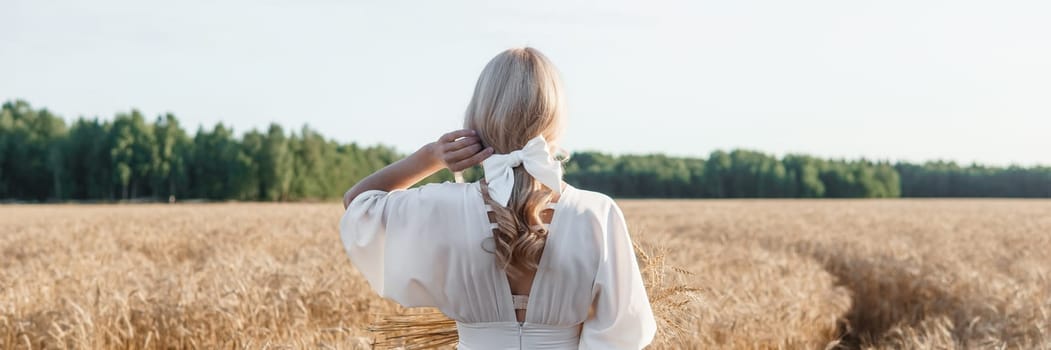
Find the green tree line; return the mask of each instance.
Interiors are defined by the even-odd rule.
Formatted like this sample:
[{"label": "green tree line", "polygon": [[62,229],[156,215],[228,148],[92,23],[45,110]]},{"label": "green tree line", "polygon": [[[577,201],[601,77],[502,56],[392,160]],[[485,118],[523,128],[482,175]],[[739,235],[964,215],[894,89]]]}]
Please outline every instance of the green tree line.
[{"label": "green tree line", "polygon": [[[46,109],[34,109],[25,100],[5,102],[0,110],[0,199],[40,201],[59,200],[185,199],[287,201],[337,198],[356,181],[403,156],[390,147],[347,144],[329,140],[308,127],[287,131],[275,123],[265,130],[250,130],[238,138],[231,128],[220,123],[209,129],[200,127],[190,135],[171,113],[148,119],[136,110],[118,114],[111,120],[78,118],[68,126],[64,120]],[[891,163],[886,161],[823,159],[804,155],[787,155],[780,158],[757,151],[739,150],[713,152],[706,158],[672,157],[658,154],[615,156],[599,152],[574,152],[566,166],[566,182],[619,197],[684,198],[856,198],[879,197],[1051,197],[1051,167],[1011,167],[961,166],[951,162]],[[452,180],[452,174],[444,170],[424,182]],[[465,179],[474,180],[482,176],[479,167],[465,171]]]},{"label": "green tree line", "polygon": [[363,147],[353,143],[342,144],[326,139],[310,128],[287,132],[279,125],[272,123],[266,131],[251,130],[238,139],[231,128],[220,123],[209,129],[201,128],[189,135],[173,114],[161,115],[150,121],[136,110],[118,114],[110,121],[80,118],[67,127],[64,120],[45,109],[34,109],[24,101],[5,102],[0,110],[0,199],[35,200],[116,200],[138,198],[165,200],[171,197],[219,200],[253,200],[286,201],[337,197],[353,183],[401,157],[393,148],[382,146]]}]

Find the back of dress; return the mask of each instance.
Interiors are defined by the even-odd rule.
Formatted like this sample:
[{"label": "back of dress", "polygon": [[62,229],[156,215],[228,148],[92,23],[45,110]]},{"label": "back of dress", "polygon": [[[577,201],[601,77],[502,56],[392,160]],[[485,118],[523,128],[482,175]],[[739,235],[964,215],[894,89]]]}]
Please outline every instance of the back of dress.
[{"label": "back of dress", "polygon": [[520,348],[543,349],[609,349],[642,348],[652,340],[656,327],[630,237],[621,210],[612,199],[603,194],[567,186],[554,207],[546,243],[530,292],[525,321],[518,323],[506,274],[497,264],[493,248],[492,228],[479,183],[445,183],[389,192],[374,190],[361,193],[350,203],[340,222],[341,239],[353,263],[378,293],[405,306],[433,306],[458,323],[461,349]]}]

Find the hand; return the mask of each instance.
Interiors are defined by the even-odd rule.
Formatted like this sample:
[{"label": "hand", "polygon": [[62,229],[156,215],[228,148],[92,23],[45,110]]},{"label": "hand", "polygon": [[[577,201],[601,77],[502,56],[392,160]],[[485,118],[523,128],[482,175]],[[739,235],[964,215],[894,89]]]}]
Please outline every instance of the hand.
[{"label": "hand", "polygon": [[435,142],[428,143],[407,157],[388,165],[359,181],[349,190],[345,193],[343,203],[345,208],[360,194],[369,190],[376,190],[391,191],[399,189],[405,189],[446,167],[455,172],[463,170],[480,163],[493,154],[494,150],[490,147],[483,149],[479,139],[474,131],[465,129],[451,132],[444,135]]},{"label": "hand", "polygon": [[443,166],[454,172],[458,172],[471,167],[480,163],[495,152],[492,147],[483,148],[479,138],[474,130],[466,129],[461,129],[444,134],[432,145],[434,157],[441,162]]}]

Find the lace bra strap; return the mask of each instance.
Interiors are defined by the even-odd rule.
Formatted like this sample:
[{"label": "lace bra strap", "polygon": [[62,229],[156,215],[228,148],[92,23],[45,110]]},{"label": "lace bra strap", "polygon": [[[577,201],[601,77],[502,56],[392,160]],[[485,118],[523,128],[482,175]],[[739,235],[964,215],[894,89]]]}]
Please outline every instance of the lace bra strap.
[{"label": "lace bra strap", "polygon": [[512,299],[515,311],[516,310],[526,309],[528,304],[528,295],[512,295]]}]

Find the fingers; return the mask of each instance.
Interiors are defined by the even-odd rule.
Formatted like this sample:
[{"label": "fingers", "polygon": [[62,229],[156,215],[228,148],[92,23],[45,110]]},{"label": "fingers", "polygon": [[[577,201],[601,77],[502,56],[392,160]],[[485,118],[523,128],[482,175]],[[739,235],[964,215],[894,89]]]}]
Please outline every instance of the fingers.
[{"label": "fingers", "polygon": [[457,130],[444,134],[438,140],[446,143],[455,141],[457,139],[463,137],[472,136],[476,135],[476,131],[469,129],[461,129]]},{"label": "fingers", "polygon": [[452,171],[460,171],[474,166],[479,164],[494,153],[494,149],[490,146],[479,152],[475,153],[471,156],[458,162],[454,163],[449,166]]},{"label": "fingers", "polygon": [[474,142],[456,150],[447,149],[445,155],[445,159],[449,164],[457,162],[468,158],[481,150],[482,150],[482,146],[479,142]]},{"label": "fingers", "polygon": [[480,163],[494,153],[493,148],[483,148],[479,138],[474,130],[468,129],[461,129],[444,134],[439,139],[442,160],[450,170],[455,172],[464,170]]},{"label": "fingers", "polygon": [[480,138],[476,136],[468,136],[455,141],[442,144],[443,151],[447,153],[455,151],[471,146],[476,145],[480,145]]},{"label": "fingers", "polygon": [[457,169],[458,164],[474,155],[483,149],[480,143],[474,143],[455,151],[446,151],[443,155],[443,160],[451,170],[456,171],[463,170],[458,168]]}]

